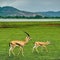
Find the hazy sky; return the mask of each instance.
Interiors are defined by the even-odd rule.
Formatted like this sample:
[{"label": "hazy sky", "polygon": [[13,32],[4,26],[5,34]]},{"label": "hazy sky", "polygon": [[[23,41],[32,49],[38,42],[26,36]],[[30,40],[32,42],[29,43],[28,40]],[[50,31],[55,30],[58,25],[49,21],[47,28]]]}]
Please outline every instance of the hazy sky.
[{"label": "hazy sky", "polygon": [[60,11],[60,0],[0,0],[0,6],[12,6],[20,10],[28,11],[33,12],[48,11]]}]

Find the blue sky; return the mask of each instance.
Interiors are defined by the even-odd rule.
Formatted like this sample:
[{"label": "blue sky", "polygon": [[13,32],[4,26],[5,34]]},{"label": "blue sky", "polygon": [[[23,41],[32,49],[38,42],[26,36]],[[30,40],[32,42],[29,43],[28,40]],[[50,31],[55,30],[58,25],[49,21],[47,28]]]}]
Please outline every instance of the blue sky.
[{"label": "blue sky", "polygon": [[20,10],[28,11],[33,12],[48,11],[60,11],[60,0],[0,0],[0,4],[1,8],[3,6],[12,6]]}]

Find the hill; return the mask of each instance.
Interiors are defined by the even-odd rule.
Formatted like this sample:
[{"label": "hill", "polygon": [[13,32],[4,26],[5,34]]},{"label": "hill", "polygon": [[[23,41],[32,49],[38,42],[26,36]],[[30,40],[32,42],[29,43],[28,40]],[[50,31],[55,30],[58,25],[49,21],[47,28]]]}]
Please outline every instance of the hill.
[{"label": "hill", "polygon": [[1,18],[6,17],[11,17],[9,18],[14,17],[15,19],[16,16],[20,18],[20,17],[24,17],[25,19],[25,17],[29,18],[33,17],[31,18],[37,18],[50,17],[60,17],[60,11],[55,12],[53,11],[41,12],[29,12],[20,10],[10,6],[3,6],[5,7],[0,7],[0,17],[3,17]]},{"label": "hill", "polygon": [[34,17],[38,14],[32,12],[22,11],[10,6],[3,6],[5,7],[0,7],[0,16],[21,16],[30,17]]},{"label": "hill", "polygon": [[55,12],[53,11],[49,11],[45,12],[35,12],[38,14],[48,17],[60,17],[60,11]]}]

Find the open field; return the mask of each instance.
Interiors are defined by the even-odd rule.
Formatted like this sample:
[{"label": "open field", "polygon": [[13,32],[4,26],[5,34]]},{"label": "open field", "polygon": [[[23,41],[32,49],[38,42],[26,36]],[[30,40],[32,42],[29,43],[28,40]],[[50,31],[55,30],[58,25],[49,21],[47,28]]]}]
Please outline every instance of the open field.
[{"label": "open field", "polygon": [[[60,22],[0,22],[0,60],[60,60]],[[28,32],[31,36],[32,40],[29,41],[27,45],[25,45],[24,50],[24,55],[26,56],[23,57],[20,52],[20,55],[17,56],[18,51],[19,53],[19,49],[17,46],[16,49],[14,51],[16,55],[16,56],[11,55],[9,58],[8,54],[9,46],[9,42],[12,40],[23,40],[26,36],[26,34],[22,31],[24,31]],[[48,50],[48,52],[47,52],[43,49],[40,47],[38,48],[39,52],[40,53],[36,53],[36,52],[35,50],[32,54],[32,47],[34,46],[34,42],[37,41],[47,41],[47,40],[51,42],[51,44],[47,46]]]}]

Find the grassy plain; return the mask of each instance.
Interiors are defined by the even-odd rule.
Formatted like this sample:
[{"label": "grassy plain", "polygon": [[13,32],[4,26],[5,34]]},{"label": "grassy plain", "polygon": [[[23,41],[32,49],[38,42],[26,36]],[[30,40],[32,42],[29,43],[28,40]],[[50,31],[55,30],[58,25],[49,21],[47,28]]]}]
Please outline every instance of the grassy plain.
[{"label": "grassy plain", "polygon": [[[0,22],[0,60],[60,60],[60,22]],[[26,56],[23,57],[20,52],[20,55],[17,55],[17,54],[19,51],[19,47],[16,47],[14,51],[16,55],[15,56],[11,55],[9,58],[8,54],[9,46],[9,42],[12,40],[25,40],[23,39],[27,36],[26,35],[23,31],[24,31],[28,32],[31,36],[32,40],[29,41],[27,45],[24,46],[24,55]],[[38,52],[37,54],[35,50],[32,54],[32,47],[34,46],[34,42],[37,41],[47,41],[47,40],[51,42],[51,44],[47,46],[48,50],[48,52],[47,52],[43,49],[41,48],[43,47],[39,47],[38,49],[39,51],[39,55]]]}]

